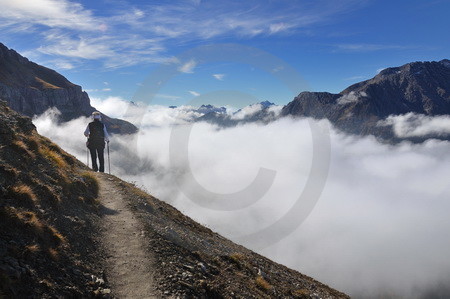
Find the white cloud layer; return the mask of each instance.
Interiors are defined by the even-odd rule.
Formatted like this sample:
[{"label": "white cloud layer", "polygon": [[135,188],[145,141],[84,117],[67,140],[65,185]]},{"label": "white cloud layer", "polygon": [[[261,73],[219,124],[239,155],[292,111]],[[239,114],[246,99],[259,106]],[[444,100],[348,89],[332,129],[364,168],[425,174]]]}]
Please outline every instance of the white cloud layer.
[{"label": "white cloud layer", "polygon": [[390,116],[385,120],[380,122],[379,125],[383,126],[388,125],[393,126],[393,129],[396,136],[401,137],[423,137],[429,135],[450,135],[450,118],[448,115],[438,116],[433,117],[420,114],[410,113],[402,115]]},{"label": "white cloud layer", "polygon": [[249,116],[253,115],[258,112],[260,112],[263,108],[261,104],[257,103],[255,104],[254,104],[247,106],[244,107],[230,116],[231,119],[236,120],[241,120]]},{"label": "white cloud layer", "polygon": [[106,99],[95,98],[91,98],[91,105],[97,109],[99,111],[111,117],[116,118],[123,118],[125,113],[128,109],[130,105],[130,102],[125,101],[121,98],[112,96],[111,97],[107,97]]},{"label": "white cloud layer", "polygon": [[[373,138],[355,138],[331,131],[332,146],[330,172],[323,193],[314,210],[300,227],[281,241],[261,251],[265,255],[356,297],[392,295],[408,298],[419,296],[426,290],[450,284],[449,238],[450,224],[449,212],[450,142],[430,141],[417,145],[405,143],[394,146],[380,144]],[[228,193],[239,191],[253,180],[260,166],[277,171],[274,184],[261,199],[249,207],[230,212],[217,211],[201,207],[180,193],[176,181],[183,183],[187,169],[169,156],[172,125],[186,123],[192,115],[186,107],[174,109],[152,106],[140,124],[142,130],[135,136],[113,136],[111,143],[112,173],[143,186],[152,194],[172,204],[193,218],[232,239],[258,230],[273,223],[289,211],[305,184],[311,164],[312,150],[310,129],[307,121],[284,118],[265,126],[250,124],[220,130],[210,124],[198,123],[193,126],[189,143],[189,158],[191,170],[196,180],[205,188],[213,192]],[[34,120],[39,132],[49,137],[82,161],[86,159],[83,132],[88,120],[80,119],[58,126],[51,115],[47,114]],[[113,115],[120,115],[122,105],[116,105],[117,112],[109,111]]]}]

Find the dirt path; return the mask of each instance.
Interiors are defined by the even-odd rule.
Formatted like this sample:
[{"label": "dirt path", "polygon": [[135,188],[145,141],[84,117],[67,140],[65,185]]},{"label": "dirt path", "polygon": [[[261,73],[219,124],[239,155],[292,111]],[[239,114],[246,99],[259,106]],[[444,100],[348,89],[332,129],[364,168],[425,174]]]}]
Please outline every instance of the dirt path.
[{"label": "dirt path", "polygon": [[137,219],[129,209],[124,201],[119,189],[106,174],[96,174],[100,184],[100,201],[104,206],[103,210],[104,218],[104,226],[102,239],[108,255],[107,261],[106,276],[111,287],[112,295],[118,298],[156,298],[160,297],[156,289],[154,278],[153,256],[145,251],[144,236]]}]

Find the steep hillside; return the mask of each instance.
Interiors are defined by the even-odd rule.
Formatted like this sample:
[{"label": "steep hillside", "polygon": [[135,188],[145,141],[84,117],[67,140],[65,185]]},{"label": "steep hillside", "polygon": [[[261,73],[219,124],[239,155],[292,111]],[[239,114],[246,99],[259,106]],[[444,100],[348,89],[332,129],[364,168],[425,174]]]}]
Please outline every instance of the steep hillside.
[{"label": "steep hillside", "polygon": [[[55,71],[30,61],[13,50],[8,48],[0,43],[0,99],[6,101],[12,109],[20,113],[31,117],[45,112],[48,108],[55,107],[61,112],[61,121],[66,121],[83,116],[89,116],[96,109],[90,105],[90,99],[86,92],[82,91],[81,87],[70,82],[63,76]],[[114,133],[133,133],[137,130],[135,126],[125,121],[104,116],[104,121],[107,125],[110,131]]]},{"label": "steep hillside", "polygon": [[[327,118],[338,128],[349,133],[361,135],[371,134],[387,140],[396,140],[391,127],[379,127],[377,123],[390,115],[401,115],[411,112],[431,116],[450,114],[450,60],[443,60],[439,62],[416,62],[407,64],[400,67],[388,68],[382,71],[372,79],[355,84],[338,94],[334,94],[322,92],[302,92],[291,102],[283,108],[282,115],[301,116],[308,116],[316,118]],[[421,141],[428,138],[450,139],[447,135],[432,135],[419,138],[413,141]]]},{"label": "steep hillside", "polygon": [[161,293],[183,298],[348,298],[348,296],[296,271],[274,262],[254,252],[234,243],[187,217],[171,206],[149,195],[130,184],[113,177],[109,177],[118,188],[117,194],[121,196],[143,227],[141,234],[145,233],[147,250],[153,254],[155,259],[156,275]]},{"label": "steep hillside", "polygon": [[110,175],[90,172],[83,164],[37,133],[29,118],[20,115],[9,109],[3,101],[0,105],[0,248],[0,297],[35,297],[42,298],[65,297],[144,297],[150,294],[157,297],[208,298],[271,298],[275,297],[308,298],[349,298],[345,295],[298,272],[278,264],[228,240],[190,219],[171,206],[155,198],[132,185]]},{"label": "steep hillside", "polygon": [[37,134],[34,126],[28,117],[23,117],[6,106],[5,102],[0,102],[0,280],[0,297],[52,297],[58,295],[66,297],[75,296],[90,296],[98,287],[95,282],[97,277],[101,275],[98,259],[99,249],[96,244],[95,237],[96,223],[99,219],[98,208],[100,204],[97,200],[98,184],[90,172],[77,160],[63,151],[49,140]]}]

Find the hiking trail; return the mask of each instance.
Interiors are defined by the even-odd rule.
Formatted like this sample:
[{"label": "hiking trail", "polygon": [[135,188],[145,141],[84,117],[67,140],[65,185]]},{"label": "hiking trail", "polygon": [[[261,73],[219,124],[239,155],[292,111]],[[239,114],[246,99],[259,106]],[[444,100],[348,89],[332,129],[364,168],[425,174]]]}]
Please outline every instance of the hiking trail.
[{"label": "hiking trail", "polygon": [[146,250],[144,232],[141,228],[142,226],[125,201],[120,189],[115,185],[113,180],[106,174],[97,173],[96,176],[99,182],[100,189],[99,194],[99,199],[102,204],[103,224],[102,235],[101,239],[107,253],[106,266],[106,276],[111,287],[112,295],[118,298],[158,298],[159,293],[156,289],[154,259],[153,255]]}]

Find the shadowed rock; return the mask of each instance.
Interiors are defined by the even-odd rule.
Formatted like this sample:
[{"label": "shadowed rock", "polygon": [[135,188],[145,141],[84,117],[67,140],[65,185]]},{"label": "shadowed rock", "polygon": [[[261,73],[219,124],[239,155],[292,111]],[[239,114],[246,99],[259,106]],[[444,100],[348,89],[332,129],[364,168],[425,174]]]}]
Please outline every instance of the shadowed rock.
[{"label": "shadowed rock", "polygon": [[[68,121],[83,116],[88,117],[96,109],[91,106],[88,94],[82,90],[81,86],[72,83],[63,76],[55,71],[30,61],[13,50],[8,48],[0,43],[0,99],[5,100],[12,109],[22,114],[30,117],[41,114],[50,108],[55,107],[61,112],[60,121]],[[125,121],[104,116],[104,121],[108,127],[109,131],[113,133],[128,134],[136,132],[137,128],[133,125]]]}]

